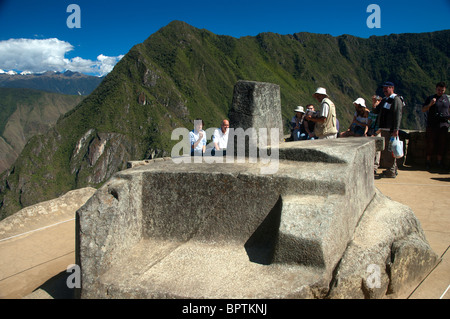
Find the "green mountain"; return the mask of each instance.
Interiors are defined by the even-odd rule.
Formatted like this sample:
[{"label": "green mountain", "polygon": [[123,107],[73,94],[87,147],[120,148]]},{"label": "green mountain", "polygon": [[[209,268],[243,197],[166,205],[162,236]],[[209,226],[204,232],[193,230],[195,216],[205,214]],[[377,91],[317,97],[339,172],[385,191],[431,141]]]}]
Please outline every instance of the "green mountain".
[{"label": "green mountain", "polygon": [[26,146],[12,168],[0,176],[0,218],[13,213],[22,207],[58,196],[72,189],[87,186],[98,187],[119,170],[126,168],[127,161],[170,155],[170,149],[179,141],[170,141],[171,132],[177,127],[192,128],[192,120],[198,117],[203,118],[207,127],[217,127],[227,115],[231,105],[234,84],[240,79],[277,83],[281,88],[282,113],[287,126],[296,105],[318,104],[311,96],[317,87],[324,86],[337,107],[337,114],[343,129],[350,123],[354,110],[352,103],[357,97],[364,97],[368,103],[374,93],[381,94],[380,83],[389,80],[396,83],[396,92],[401,94],[407,102],[402,123],[404,128],[421,128],[420,105],[428,94],[434,93],[435,83],[446,79],[449,73],[450,31],[416,34],[402,34],[364,39],[346,35],[337,37],[306,33],[287,35],[268,33],[238,38],[214,34],[206,30],[201,30],[179,21],[174,21],[149,37],[145,42],[135,45],[95,90],[72,110],[59,119],[56,125],[45,134],[34,137]]},{"label": "green mountain", "polygon": [[29,138],[36,134],[46,132],[50,126],[55,124],[59,116],[65,113],[74,107],[83,100],[84,96],[72,95],[66,95],[29,89],[9,88],[0,88],[0,173],[4,171],[11,166],[22,150]]}]

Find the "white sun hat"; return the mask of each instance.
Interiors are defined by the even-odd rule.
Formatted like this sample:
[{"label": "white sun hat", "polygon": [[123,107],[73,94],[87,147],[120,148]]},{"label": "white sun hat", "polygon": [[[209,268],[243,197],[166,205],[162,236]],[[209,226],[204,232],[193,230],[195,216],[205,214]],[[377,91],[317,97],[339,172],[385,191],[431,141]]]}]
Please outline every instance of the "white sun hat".
[{"label": "white sun hat", "polygon": [[319,87],[313,95],[318,94],[320,94],[328,96],[326,92],[326,89],[322,87]]},{"label": "white sun hat", "polygon": [[294,111],[297,112],[305,113],[303,106],[297,106]]},{"label": "white sun hat", "polygon": [[366,107],[365,100],[362,98],[357,98],[353,103],[353,104],[357,104],[362,106],[365,107]]}]

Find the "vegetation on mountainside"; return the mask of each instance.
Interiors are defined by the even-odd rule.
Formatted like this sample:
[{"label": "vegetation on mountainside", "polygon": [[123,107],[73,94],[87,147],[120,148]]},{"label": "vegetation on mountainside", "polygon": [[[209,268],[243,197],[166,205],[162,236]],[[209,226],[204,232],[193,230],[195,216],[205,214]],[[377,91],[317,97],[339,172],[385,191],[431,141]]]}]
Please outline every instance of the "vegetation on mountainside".
[{"label": "vegetation on mountainside", "polygon": [[[280,85],[283,119],[287,123],[292,116],[295,106],[311,103],[318,105],[311,95],[319,85],[325,88],[336,105],[341,128],[345,128],[351,121],[354,110],[352,102],[362,96],[370,105],[370,97],[376,93],[381,94],[380,83],[389,80],[397,84],[396,91],[405,97],[407,104],[402,122],[402,128],[420,128],[419,105],[426,96],[434,92],[435,83],[446,79],[450,71],[449,54],[450,30],[431,33],[394,35],[364,39],[346,35],[338,37],[306,33],[287,35],[268,33],[239,38],[216,35],[206,30],[197,29],[183,22],[175,21],[150,36],[144,43],[135,45],[93,93],[86,98],[75,108],[61,117],[53,130],[30,141],[11,170],[0,178],[0,215],[5,216],[14,212],[17,207],[56,197],[70,189],[87,186],[97,187],[107,180],[113,172],[125,168],[127,161],[169,155],[173,145],[179,141],[171,141],[171,132],[178,127],[192,128],[192,120],[200,116],[205,122],[206,128],[219,126],[220,121],[227,116],[231,104],[234,84],[240,79],[275,83]],[[96,162],[92,161],[95,145],[106,142],[105,150]],[[77,145],[82,145],[82,149],[75,153]],[[118,144],[130,146],[119,149]],[[80,144],[83,135],[87,140]]]},{"label": "vegetation on mountainside", "polygon": [[58,117],[74,107],[83,100],[83,96],[52,93],[32,89],[10,88],[0,88],[0,172],[2,172],[12,164],[17,156],[22,150],[29,138],[36,134],[43,133],[52,125],[56,123]]}]

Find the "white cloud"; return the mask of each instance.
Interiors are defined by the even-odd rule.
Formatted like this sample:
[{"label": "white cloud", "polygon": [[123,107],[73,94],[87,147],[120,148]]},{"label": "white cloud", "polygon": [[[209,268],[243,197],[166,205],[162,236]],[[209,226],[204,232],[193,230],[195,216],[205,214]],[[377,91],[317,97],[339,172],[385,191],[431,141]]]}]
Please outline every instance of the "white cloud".
[{"label": "white cloud", "polygon": [[116,57],[104,56],[106,55],[101,54],[97,57],[97,61],[100,61],[99,66],[101,73],[106,74],[110,72],[111,72],[115,65],[119,60],[123,58],[124,55],[120,55]]},{"label": "white cloud", "polygon": [[0,41],[0,69],[22,71],[37,73],[41,73],[47,71],[57,71],[62,72],[66,70],[77,72],[93,74],[101,76],[105,75],[112,70],[114,66],[123,56],[111,57],[100,54],[95,61],[78,57],[70,59],[65,58],[65,54],[75,49],[70,43],[54,38],[49,39],[12,39],[4,41]]}]

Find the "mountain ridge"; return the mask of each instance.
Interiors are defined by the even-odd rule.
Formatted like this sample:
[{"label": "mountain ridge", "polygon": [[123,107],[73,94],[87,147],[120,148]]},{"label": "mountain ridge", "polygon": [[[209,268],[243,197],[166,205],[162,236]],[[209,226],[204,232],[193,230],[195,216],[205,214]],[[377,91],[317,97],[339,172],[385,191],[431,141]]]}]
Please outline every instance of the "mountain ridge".
[{"label": "mountain ridge", "polygon": [[39,133],[43,133],[52,125],[57,122],[58,117],[65,113],[79,103],[85,97],[76,95],[66,95],[32,89],[18,88],[0,88],[0,173],[10,166],[18,156],[28,140],[34,135]]},{"label": "mountain ridge", "polygon": [[337,114],[343,129],[350,123],[354,112],[352,102],[358,97],[364,97],[368,105],[373,94],[381,94],[381,83],[389,79],[396,84],[396,92],[404,96],[407,102],[401,128],[416,128],[423,123],[419,106],[426,96],[433,93],[435,83],[446,78],[450,72],[449,64],[450,30],[431,33],[394,35],[364,39],[346,35],[335,37],[328,35],[305,33],[282,35],[270,32],[239,38],[216,34],[204,29],[198,29],[180,21],[173,21],[153,34],[142,43],[134,45],[95,90],[73,109],[61,117],[53,128],[29,142],[11,169],[0,176],[0,216],[7,216],[27,205],[56,197],[72,189],[89,186],[98,187],[119,170],[126,168],[126,161],[159,157],[170,155],[171,147],[179,141],[171,141],[171,132],[178,127],[192,128],[192,120],[198,117],[203,118],[206,127],[217,127],[222,119],[226,117],[231,106],[233,87],[238,80],[250,80],[275,83],[281,87],[282,114],[286,132],[295,107],[311,103],[318,106],[312,95],[317,87],[324,86],[337,107]]},{"label": "mountain ridge", "polygon": [[104,77],[97,77],[84,74],[78,72],[66,71],[64,73],[48,71],[40,74],[24,74],[26,75],[18,74],[11,75],[4,73],[0,75],[0,88],[19,88],[34,89],[49,92],[71,95],[81,95],[85,96],[88,95],[100,84]]}]

